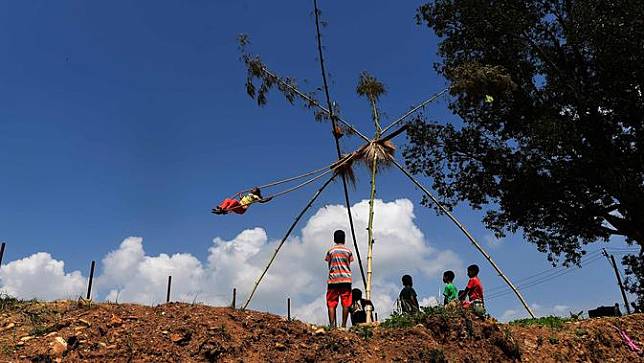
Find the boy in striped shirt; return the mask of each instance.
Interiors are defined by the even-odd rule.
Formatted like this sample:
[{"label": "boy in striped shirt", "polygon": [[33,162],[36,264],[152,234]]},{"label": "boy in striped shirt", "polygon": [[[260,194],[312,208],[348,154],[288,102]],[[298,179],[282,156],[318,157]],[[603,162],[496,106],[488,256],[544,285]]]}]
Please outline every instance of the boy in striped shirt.
[{"label": "boy in striped shirt", "polygon": [[328,264],[329,272],[327,281],[328,285],[326,297],[330,326],[334,329],[337,325],[336,320],[336,310],[338,303],[340,299],[342,306],[342,328],[346,328],[349,309],[352,303],[352,292],[351,288],[352,278],[350,264],[353,260],[353,256],[351,250],[344,246],[345,240],[345,233],[341,230],[334,231],[334,239],[335,245],[327,251],[325,260]]}]

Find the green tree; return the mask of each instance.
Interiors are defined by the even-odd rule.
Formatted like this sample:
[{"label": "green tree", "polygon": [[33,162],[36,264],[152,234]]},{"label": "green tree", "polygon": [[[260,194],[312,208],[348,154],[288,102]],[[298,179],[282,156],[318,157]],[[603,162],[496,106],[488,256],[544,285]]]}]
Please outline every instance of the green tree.
[{"label": "green tree", "polygon": [[644,49],[644,2],[637,0],[606,1],[602,0],[437,0],[419,7],[416,20],[429,26],[440,37],[439,53],[441,60],[434,68],[449,81],[451,97],[449,107],[463,122],[448,124],[427,120],[416,121],[409,129],[410,144],[404,152],[407,165],[414,173],[429,176],[443,201],[452,206],[463,200],[476,208],[488,207],[483,222],[499,236],[519,231],[554,263],[579,263],[587,244],[608,239],[613,235],[624,236],[628,244],[640,246],[639,254],[624,257],[629,290],[638,295],[640,308],[644,306]]}]

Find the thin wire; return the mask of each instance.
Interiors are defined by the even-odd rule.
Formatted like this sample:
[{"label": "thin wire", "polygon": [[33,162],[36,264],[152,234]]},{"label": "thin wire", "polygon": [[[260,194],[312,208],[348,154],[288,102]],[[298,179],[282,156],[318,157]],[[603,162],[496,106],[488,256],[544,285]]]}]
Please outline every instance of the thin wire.
[{"label": "thin wire", "polygon": [[[582,268],[576,266],[563,271],[558,271],[558,273],[523,285],[519,285],[518,288],[524,290],[547,282],[578,270]],[[512,291],[505,290],[505,291],[495,293],[490,296],[485,298],[486,301],[492,300],[508,295],[512,293]],[[585,267],[600,260],[602,260],[603,255],[598,255],[585,262]]]},{"label": "thin wire", "polygon": [[[565,266],[559,266],[555,267],[545,270],[515,281],[517,284],[526,283],[529,281],[545,274],[549,274],[556,273],[565,268]],[[508,286],[500,285],[486,290],[488,293],[494,291],[506,290]],[[601,250],[595,250],[585,255],[584,258],[587,259],[594,255],[601,253]]]},{"label": "thin wire", "polygon": [[[578,270],[578,268],[570,268],[572,269],[563,271],[556,275],[546,279],[538,281],[533,282],[529,284],[524,284],[519,287],[523,290],[549,282],[549,281],[560,277]],[[486,300],[494,300],[501,297],[506,296],[511,294],[511,291],[501,291],[503,292],[498,292],[486,298]],[[587,262],[586,265],[594,263],[602,259],[601,258],[597,258]]]},{"label": "thin wire", "polygon": [[[530,276],[519,281],[521,285],[525,285],[555,276],[565,271],[573,270],[579,266],[576,266],[565,268],[565,266],[559,266],[549,270],[543,271],[537,274]],[[597,257],[601,256],[600,253],[602,251],[595,251],[592,254],[588,254],[589,258],[582,263],[586,264]],[[501,291],[507,290],[505,286],[499,286],[487,290],[488,292],[493,291],[497,292],[489,295],[493,295]],[[545,274],[547,276],[541,276]],[[536,281],[530,281],[534,279]]]}]

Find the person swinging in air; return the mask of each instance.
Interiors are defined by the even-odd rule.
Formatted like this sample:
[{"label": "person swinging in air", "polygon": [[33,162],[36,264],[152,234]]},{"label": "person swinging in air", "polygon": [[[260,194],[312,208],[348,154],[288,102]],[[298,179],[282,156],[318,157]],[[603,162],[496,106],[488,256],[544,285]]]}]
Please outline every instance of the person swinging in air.
[{"label": "person swinging in air", "polygon": [[244,214],[250,206],[252,204],[256,202],[263,203],[271,201],[272,197],[267,198],[263,198],[261,194],[261,190],[259,188],[255,187],[246,194],[242,196],[239,200],[232,198],[227,198],[216,208],[212,209],[212,213],[219,215],[229,214],[227,213],[233,212],[237,214]]}]

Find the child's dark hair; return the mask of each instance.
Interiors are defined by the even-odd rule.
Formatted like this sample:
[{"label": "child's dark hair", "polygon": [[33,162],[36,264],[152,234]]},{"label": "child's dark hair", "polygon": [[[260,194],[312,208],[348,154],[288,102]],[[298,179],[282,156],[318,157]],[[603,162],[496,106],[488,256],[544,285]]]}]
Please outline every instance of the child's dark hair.
[{"label": "child's dark hair", "polygon": [[337,243],[344,244],[345,242],[345,235],[344,231],[340,230],[336,230],[334,233],[334,242]]},{"label": "child's dark hair", "polygon": [[412,277],[409,275],[406,275],[402,276],[402,282],[403,286],[412,286],[413,284]]},{"label": "child's dark hair", "polygon": [[352,290],[352,297],[353,301],[356,301],[362,298],[362,292],[360,289],[356,288],[355,288],[353,289]]},{"label": "child's dark hair", "polygon": [[249,192],[252,194],[256,195],[261,198],[262,198],[261,192],[260,188],[256,187],[252,188]]},{"label": "child's dark hair", "polygon": [[453,281],[455,277],[455,273],[453,271],[449,270],[443,273],[443,276],[445,280],[451,283]]},{"label": "child's dark hair", "polygon": [[479,268],[478,265],[474,264],[469,266],[468,265],[467,271],[472,273],[472,274],[476,276],[479,272]]}]

